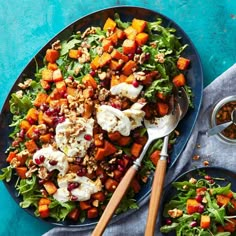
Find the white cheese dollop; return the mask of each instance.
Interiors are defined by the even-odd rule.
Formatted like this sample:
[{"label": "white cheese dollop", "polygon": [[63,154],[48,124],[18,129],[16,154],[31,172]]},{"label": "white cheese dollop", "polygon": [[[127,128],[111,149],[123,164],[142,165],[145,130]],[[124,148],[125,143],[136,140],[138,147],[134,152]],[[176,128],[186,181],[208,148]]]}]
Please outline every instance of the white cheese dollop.
[{"label": "white cheese dollop", "polygon": [[[77,201],[85,201],[90,199],[92,194],[97,193],[95,192],[101,191],[102,187],[102,184],[99,178],[95,181],[92,181],[92,180],[85,176],[79,177],[81,176],[78,176],[74,173],[69,173],[62,177],[58,177],[57,183],[58,182],[59,187],[57,191],[53,196],[54,198],[60,202],[66,202],[70,200],[71,196],[75,197],[74,200]],[[67,190],[69,183],[79,183],[79,186],[70,191]]]},{"label": "white cheese dollop", "polygon": [[[67,172],[69,168],[69,167],[66,155],[62,152],[58,150],[53,149],[52,146],[49,145],[48,147],[45,147],[37,151],[33,156],[33,161],[34,163],[39,165],[40,166],[44,166],[49,172],[54,170],[58,170],[63,177]],[[36,161],[36,159],[39,160],[42,155],[44,158],[45,159],[38,164],[39,162]],[[52,163],[54,164],[50,164],[50,162]]]},{"label": "white cheese dollop", "polygon": [[132,100],[136,99],[139,95],[143,88],[142,84],[137,87],[135,87],[131,84],[130,84],[123,82],[111,87],[110,91],[112,95],[118,95],[122,97],[126,97]]},{"label": "white cheese dollop", "polygon": [[93,133],[94,119],[90,118],[91,119],[87,119],[79,117],[74,120],[67,119],[63,122],[58,124],[56,128],[56,132],[55,139],[57,145],[67,156],[72,157],[77,156],[84,157],[93,140]]},{"label": "white cheese dollop", "polygon": [[138,127],[142,126],[142,122],[144,118],[145,114],[145,113],[142,109],[146,103],[135,102],[130,108],[123,111],[123,112],[130,120],[131,124],[131,128],[132,130]]},{"label": "white cheese dollop", "polygon": [[141,110],[144,105],[139,103],[135,103],[130,107],[132,108],[122,111],[111,106],[105,105],[98,107],[96,116],[98,124],[102,127],[102,129],[107,131],[108,132],[112,132],[119,131],[121,135],[125,136],[129,136],[131,131],[132,130],[142,125],[142,122],[144,118],[145,114],[145,112]]},{"label": "white cheese dollop", "polygon": [[111,106],[106,105],[102,105],[98,107],[96,116],[98,124],[102,127],[102,129],[107,131],[108,132],[112,132],[119,131],[122,135],[127,136],[130,134],[131,127],[131,123],[128,117],[121,111]]}]

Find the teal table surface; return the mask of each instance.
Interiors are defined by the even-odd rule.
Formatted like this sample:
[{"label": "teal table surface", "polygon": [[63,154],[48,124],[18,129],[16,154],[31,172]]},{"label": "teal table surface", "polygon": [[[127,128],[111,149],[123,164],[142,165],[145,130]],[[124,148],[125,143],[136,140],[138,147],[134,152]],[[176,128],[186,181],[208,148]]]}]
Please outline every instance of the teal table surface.
[{"label": "teal table surface", "polygon": [[[0,2],[0,70],[1,74],[0,81],[0,107],[2,108],[4,102],[13,84],[21,72],[33,56],[56,34],[69,24],[83,16],[100,9],[121,5],[131,5],[148,8],[159,12],[167,16],[176,22],[189,36],[195,45],[200,55],[203,67],[204,79],[204,87],[212,81],[219,75],[236,62],[236,0],[222,0],[218,1],[212,0],[132,0],[112,0],[108,1],[102,0],[39,0],[35,1],[31,0],[9,0]],[[36,219],[35,219],[19,207],[10,196],[2,183],[0,183],[0,235],[8,236],[12,235],[17,236],[32,235],[34,236],[41,235],[53,227]]]}]

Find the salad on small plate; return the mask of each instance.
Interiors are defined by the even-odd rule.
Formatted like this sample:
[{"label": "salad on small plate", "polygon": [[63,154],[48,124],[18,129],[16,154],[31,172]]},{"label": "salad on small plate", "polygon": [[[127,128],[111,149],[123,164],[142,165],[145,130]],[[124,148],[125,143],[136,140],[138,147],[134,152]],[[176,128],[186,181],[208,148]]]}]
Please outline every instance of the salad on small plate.
[{"label": "salad on small plate", "polygon": [[163,211],[163,217],[162,224],[160,227],[160,232],[165,233],[175,232],[175,235],[180,236],[185,236],[189,235],[194,236],[208,236],[215,235],[219,236],[236,235],[236,193],[234,192],[236,188],[235,180],[236,174],[226,169],[214,167],[208,167],[206,168],[200,168],[189,171],[178,178],[167,188],[165,196],[172,195],[164,202]]}]

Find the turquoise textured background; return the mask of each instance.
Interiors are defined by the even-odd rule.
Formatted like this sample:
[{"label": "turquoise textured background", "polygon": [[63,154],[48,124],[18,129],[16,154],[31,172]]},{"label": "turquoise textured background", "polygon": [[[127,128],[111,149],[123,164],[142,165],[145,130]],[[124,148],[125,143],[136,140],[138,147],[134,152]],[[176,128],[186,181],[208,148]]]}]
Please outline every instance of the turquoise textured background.
[{"label": "turquoise textured background", "polygon": [[[202,61],[204,76],[204,87],[212,81],[219,75],[236,62],[236,0],[222,0],[218,1],[212,0],[135,0],[111,0],[107,1],[103,0],[39,0],[35,1],[31,0],[9,0],[0,2],[0,71],[1,75],[0,80],[0,108],[2,108],[4,102],[13,84],[23,69],[36,53],[54,36],[69,24],[81,17],[97,10],[118,5],[133,5],[148,8],[159,12],[167,16],[176,22],[189,36],[195,45],[198,51]],[[36,236],[41,235],[53,227],[30,216],[16,204],[7,191],[2,183],[0,183],[0,236],[18,236],[31,235]]]}]

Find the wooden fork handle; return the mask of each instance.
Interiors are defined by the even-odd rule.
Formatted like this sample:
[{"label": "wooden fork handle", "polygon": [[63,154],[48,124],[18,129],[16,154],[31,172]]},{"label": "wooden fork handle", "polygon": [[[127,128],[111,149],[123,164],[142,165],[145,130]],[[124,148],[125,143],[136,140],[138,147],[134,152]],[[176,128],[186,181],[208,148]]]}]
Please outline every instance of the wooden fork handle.
[{"label": "wooden fork handle", "polygon": [[167,164],[167,160],[165,159],[160,159],[158,162],[155,172],[153,181],[151,194],[150,198],[148,215],[145,232],[145,236],[153,236],[155,232],[156,218],[157,220],[158,211],[160,204],[160,203],[165,176]]},{"label": "wooden fork handle", "polygon": [[103,233],[113,214],[117,208],[119,204],[126,192],[130,185],[130,184],[134,177],[136,173],[138,168],[134,165],[129,168],[129,169],[126,173],[117,187],[111,198],[102,215],[91,236],[101,236]]}]

